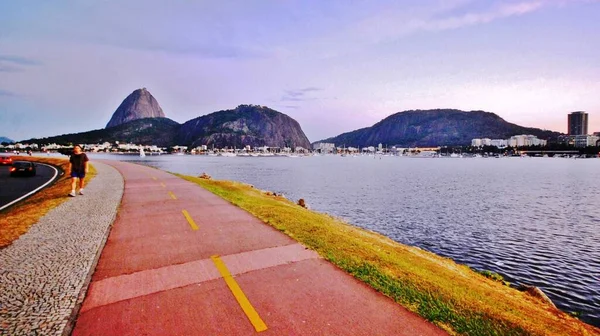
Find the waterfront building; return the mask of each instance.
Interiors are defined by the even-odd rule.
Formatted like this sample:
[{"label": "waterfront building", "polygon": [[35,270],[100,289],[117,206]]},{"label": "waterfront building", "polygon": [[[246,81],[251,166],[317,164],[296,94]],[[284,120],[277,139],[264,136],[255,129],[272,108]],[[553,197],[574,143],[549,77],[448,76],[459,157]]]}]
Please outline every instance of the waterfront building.
[{"label": "waterfront building", "polygon": [[333,143],[317,143],[313,145],[313,150],[319,151],[322,153],[333,153],[335,149],[335,144]]},{"label": "waterfront building", "polygon": [[183,152],[187,151],[188,147],[186,146],[181,146],[175,145],[177,146],[170,147],[174,150],[172,151],[179,152]]},{"label": "waterfront building", "polygon": [[514,136],[507,140],[505,139],[496,139],[482,138],[472,139],[471,145],[474,147],[493,146],[499,148],[504,148],[508,146],[514,147],[535,145],[539,145],[543,143],[545,146],[546,141],[531,135],[517,135],[519,136]]},{"label": "waterfront building", "polygon": [[504,139],[494,139],[490,141],[490,146],[494,146],[499,148],[503,148],[507,146],[508,145],[508,141]]},{"label": "waterfront building", "polygon": [[579,147],[598,146],[598,143],[600,139],[600,136],[594,135],[573,135],[575,136],[570,136],[571,139],[570,139],[569,143],[572,143],[575,147]]},{"label": "waterfront building", "polygon": [[31,148],[36,150],[38,149],[38,145],[34,143],[35,144],[29,144],[27,143],[23,144],[21,143],[18,143],[14,144],[14,146],[15,149],[24,150],[28,148]]},{"label": "waterfront building", "polygon": [[568,114],[568,135],[588,135],[588,114],[582,111],[572,112],[572,113]]},{"label": "waterfront building", "polygon": [[517,135],[512,137],[507,141],[508,146],[514,147],[535,146],[546,146],[548,141],[540,139],[533,135]]}]

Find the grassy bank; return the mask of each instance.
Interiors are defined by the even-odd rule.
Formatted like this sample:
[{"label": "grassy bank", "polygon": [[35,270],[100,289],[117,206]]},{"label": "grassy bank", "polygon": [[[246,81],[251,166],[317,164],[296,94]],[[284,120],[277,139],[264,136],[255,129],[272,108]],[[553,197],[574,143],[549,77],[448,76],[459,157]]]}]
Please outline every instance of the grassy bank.
[{"label": "grassy bank", "polygon": [[[34,224],[50,210],[67,200],[67,195],[70,190],[70,178],[66,173],[68,173],[69,163],[68,159],[52,158],[45,158],[21,156],[13,156],[13,160],[26,161],[33,161],[53,165],[60,168],[65,172],[55,183],[23,201],[0,212],[0,248],[6,247],[23,234]],[[86,178],[86,182],[90,181],[96,173],[95,168],[90,164],[90,171]]]},{"label": "grassy bank", "polygon": [[330,216],[307,210],[281,197],[273,196],[244,184],[226,181],[215,181],[179,175],[185,179],[194,182],[256,216],[265,222],[317,252],[323,257],[405,307],[453,334],[480,335],[600,335],[600,330],[546,305],[536,298],[506,286],[473,271],[466,266],[417,248],[403,245],[381,235],[356,228]]}]

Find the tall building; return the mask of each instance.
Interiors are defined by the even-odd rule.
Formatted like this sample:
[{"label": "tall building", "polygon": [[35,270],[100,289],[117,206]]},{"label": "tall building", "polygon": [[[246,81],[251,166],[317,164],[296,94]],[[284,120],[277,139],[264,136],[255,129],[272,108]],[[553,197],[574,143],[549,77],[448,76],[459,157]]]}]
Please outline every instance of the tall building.
[{"label": "tall building", "polygon": [[577,112],[573,112],[568,115],[568,135],[588,135],[588,113],[581,111]]}]

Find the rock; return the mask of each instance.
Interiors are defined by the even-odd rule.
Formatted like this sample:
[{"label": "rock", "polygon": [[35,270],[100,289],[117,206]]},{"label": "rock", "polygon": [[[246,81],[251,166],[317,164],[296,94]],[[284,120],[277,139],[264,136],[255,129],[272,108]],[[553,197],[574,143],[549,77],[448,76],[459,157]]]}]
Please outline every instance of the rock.
[{"label": "rock", "polygon": [[106,127],[107,128],[114,127],[134,120],[148,118],[165,118],[165,114],[155,98],[152,95],[145,87],[134,91],[124,100],[113,114]]},{"label": "rock", "polygon": [[298,200],[297,204],[302,207],[305,208],[307,208],[304,198],[303,200],[302,198]]},{"label": "rock", "polygon": [[198,176],[199,178],[204,179],[210,180],[211,178],[211,176],[207,174],[204,171],[202,174]]},{"label": "rock", "polygon": [[555,305],[547,295],[539,288],[535,286],[525,285],[521,285],[517,288],[520,290],[528,293],[528,294],[541,300],[546,304],[556,309],[558,308]]}]

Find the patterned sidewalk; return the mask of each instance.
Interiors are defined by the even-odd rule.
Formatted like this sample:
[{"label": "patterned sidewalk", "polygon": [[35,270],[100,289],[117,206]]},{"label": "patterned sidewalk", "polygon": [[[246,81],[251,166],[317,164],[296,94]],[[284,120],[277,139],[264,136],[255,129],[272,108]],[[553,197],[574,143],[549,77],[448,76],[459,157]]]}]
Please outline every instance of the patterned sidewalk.
[{"label": "patterned sidewalk", "polygon": [[124,191],[124,180],[116,169],[102,163],[92,162],[98,174],[86,187],[86,194],[69,200],[52,210],[37,223],[25,234],[8,247],[0,250],[0,335],[61,335],[69,332],[75,318],[74,313],[83,300],[83,296],[110,228],[115,218]]}]

